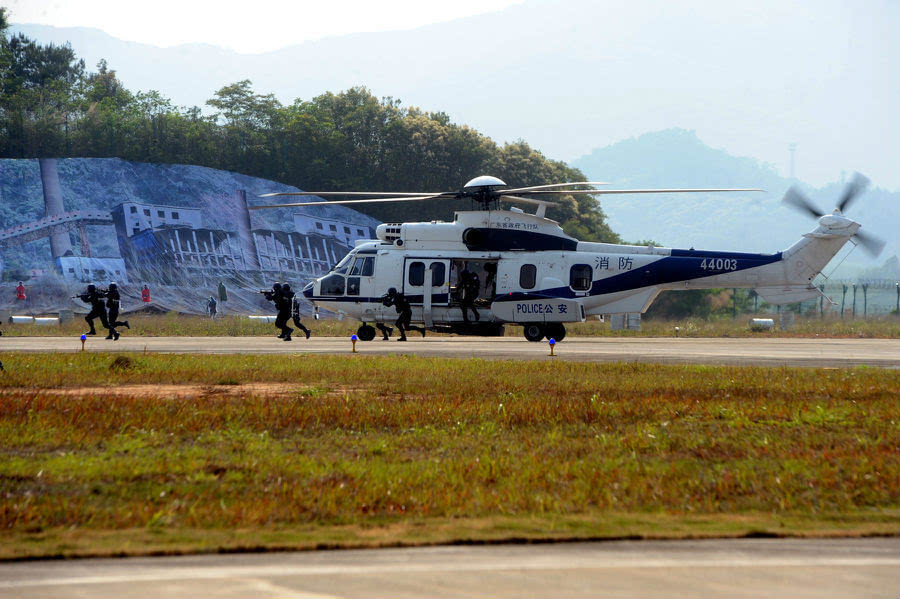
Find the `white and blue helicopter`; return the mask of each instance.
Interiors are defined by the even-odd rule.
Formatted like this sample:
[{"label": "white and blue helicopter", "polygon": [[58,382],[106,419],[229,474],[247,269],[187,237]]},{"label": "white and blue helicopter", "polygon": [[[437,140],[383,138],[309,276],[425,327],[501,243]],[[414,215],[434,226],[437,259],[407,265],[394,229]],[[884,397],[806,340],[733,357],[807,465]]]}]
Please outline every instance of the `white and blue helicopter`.
[{"label": "white and blue helicopter", "polygon": [[[478,176],[456,192],[310,192],[266,194],[262,197],[293,195],[354,198],[330,203],[401,202],[454,198],[474,200],[482,209],[456,212],[453,222],[383,223],[376,228],[376,240],[358,240],[352,250],[326,274],[307,284],[301,294],[315,305],[361,321],[357,334],[362,341],[376,337],[375,325],[381,327],[397,318],[395,309],[385,306],[382,298],[391,287],[403,293],[412,306],[412,321],[434,331],[487,336],[502,335],[504,325],[522,325],[526,340],[539,341],[546,337],[560,341],[566,336],[565,324],[603,315],[645,312],[661,291],[712,288],[753,288],[768,304],[790,304],[822,296],[812,281],[850,239],[877,256],[885,242],[859,232],[860,224],[843,216],[843,211],[864,191],[869,181],[858,173],[847,187],[835,210],[829,214],[821,213],[797,188],[790,188],[783,201],[818,218],[818,227],[785,250],[769,254],[665,248],[578,241],[565,233],[557,222],[544,217],[553,195],[586,195],[763,191],[758,189],[667,189],[603,190],[587,187],[604,183],[578,182],[511,188],[494,176]],[[474,304],[479,320],[471,322],[464,318],[459,290],[462,272],[477,276],[478,292]],[[318,205],[321,200],[251,207],[256,209]],[[537,206],[533,214],[516,207],[499,209],[500,201]]]}]

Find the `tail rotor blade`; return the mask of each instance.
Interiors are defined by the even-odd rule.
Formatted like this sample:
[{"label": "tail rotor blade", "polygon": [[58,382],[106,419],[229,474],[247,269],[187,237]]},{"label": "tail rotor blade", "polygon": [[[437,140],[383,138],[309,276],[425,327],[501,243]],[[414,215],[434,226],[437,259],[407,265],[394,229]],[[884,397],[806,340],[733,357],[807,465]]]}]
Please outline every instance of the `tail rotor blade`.
[{"label": "tail rotor blade", "polygon": [[823,214],[797,187],[793,186],[785,193],[782,202],[800,211],[808,214],[815,218],[820,218]]},{"label": "tail rotor blade", "polygon": [[881,252],[886,244],[886,241],[879,238],[873,235],[858,231],[854,236],[860,246],[872,256],[877,257]]},{"label": "tail rotor blade", "polygon": [[870,183],[869,179],[863,175],[857,172],[845,188],[837,207],[842,213],[864,192]]}]

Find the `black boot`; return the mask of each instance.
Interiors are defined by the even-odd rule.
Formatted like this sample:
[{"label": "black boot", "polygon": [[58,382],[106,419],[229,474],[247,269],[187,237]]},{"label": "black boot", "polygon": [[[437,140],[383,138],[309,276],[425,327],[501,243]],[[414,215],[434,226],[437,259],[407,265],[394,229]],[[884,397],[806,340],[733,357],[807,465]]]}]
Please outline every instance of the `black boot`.
[{"label": "black boot", "polygon": [[114,339],[115,341],[119,340],[120,336],[120,335],[116,330],[114,333],[113,331]]},{"label": "black boot", "polygon": [[124,321],[124,326],[128,329],[130,330],[130,326],[129,321]]},{"label": "black boot", "polygon": [[291,334],[294,330],[291,328],[286,328],[285,331],[283,339],[285,341],[292,341]]},{"label": "black boot", "polygon": [[306,328],[303,329],[307,340],[308,338],[309,340],[311,333],[310,329]]}]

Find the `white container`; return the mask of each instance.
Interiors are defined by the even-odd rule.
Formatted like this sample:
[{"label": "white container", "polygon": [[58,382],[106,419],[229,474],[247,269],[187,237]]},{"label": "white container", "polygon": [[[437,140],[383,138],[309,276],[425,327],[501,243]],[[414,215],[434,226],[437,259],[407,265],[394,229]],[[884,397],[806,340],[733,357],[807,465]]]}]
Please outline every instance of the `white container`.
[{"label": "white container", "polygon": [[31,316],[19,315],[11,315],[11,322],[14,324],[30,324],[34,323],[35,318]]},{"label": "white container", "polygon": [[769,331],[774,330],[775,323],[773,319],[758,318],[754,318],[749,320],[749,327],[751,331]]},{"label": "white container", "polygon": [[35,317],[33,322],[37,325],[59,325],[59,317]]},{"label": "white container", "polygon": [[276,321],[277,316],[261,315],[250,315],[248,316],[251,320],[268,323],[272,323]]}]

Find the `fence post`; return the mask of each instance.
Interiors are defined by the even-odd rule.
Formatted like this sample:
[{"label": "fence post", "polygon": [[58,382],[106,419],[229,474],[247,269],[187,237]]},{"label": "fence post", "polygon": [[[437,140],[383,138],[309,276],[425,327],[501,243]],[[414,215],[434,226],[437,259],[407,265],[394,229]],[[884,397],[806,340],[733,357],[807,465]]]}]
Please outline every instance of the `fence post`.
[{"label": "fence post", "polygon": [[846,284],[842,284],[842,290],[841,313],[841,318],[844,318],[845,302],[845,298],[848,288]]},{"label": "fence post", "polygon": [[856,303],[857,287],[856,282],[852,284],[853,296],[852,311],[852,315],[855,319],[856,313]]},{"label": "fence post", "polygon": [[863,284],[862,287],[864,299],[864,318],[868,317],[867,316],[867,292],[868,284]]},{"label": "fence post", "polygon": [[895,283],[897,299],[896,302],[896,310],[899,315],[900,313],[900,282]]}]

